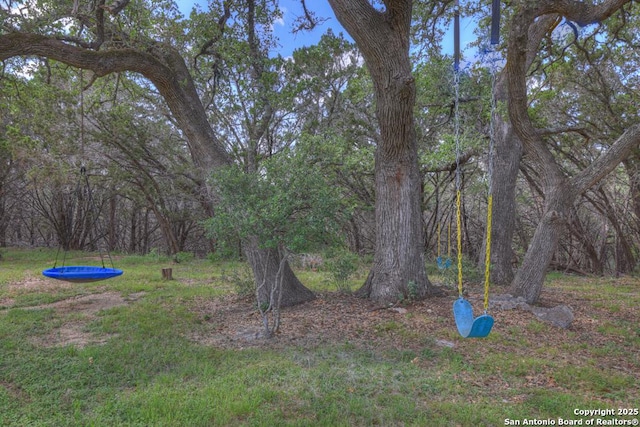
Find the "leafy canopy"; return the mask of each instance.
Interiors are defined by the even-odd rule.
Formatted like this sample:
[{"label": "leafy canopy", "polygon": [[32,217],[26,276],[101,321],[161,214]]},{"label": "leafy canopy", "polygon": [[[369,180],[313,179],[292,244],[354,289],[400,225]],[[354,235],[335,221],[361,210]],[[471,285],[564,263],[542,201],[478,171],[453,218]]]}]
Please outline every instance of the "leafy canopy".
[{"label": "leafy canopy", "polygon": [[336,213],[342,209],[339,188],[329,185],[319,165],[311,160],[305,149],[289,149],[264,161],[257,172],[248,172],[235,165],[220,169],[213,174],[212,180],[217,196],[216,215],[208,221],[208,228],[213,237],[222,245],[231,245],[239,239],[256,237],[263,247],[285,249],[296,252],[308,251],[325,244],[329,244],[337,239],[339,226]]}]

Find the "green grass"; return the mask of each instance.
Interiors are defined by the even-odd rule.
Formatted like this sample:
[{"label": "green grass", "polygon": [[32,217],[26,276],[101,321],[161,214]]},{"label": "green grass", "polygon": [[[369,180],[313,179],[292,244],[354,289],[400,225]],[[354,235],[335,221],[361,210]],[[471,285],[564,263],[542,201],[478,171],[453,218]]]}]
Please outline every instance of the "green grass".
[{"label": "green grass", "polygon": [[[376,336],[396,339],[394,348],[358,345],[346,339],[311,348],[300,347],[228,349],[199,344],[185,337],[201,326],[202,317],[189,309],[194,301],[215,299],[235,289],[226,279],[237,264],[194,259],[176,264],[161,257],[117,257],[117,267],[126,270],[124,276],[110,281],[49,288],[46,281],[32,286],[18,286],[19,282],[38,279],[41,265],[56,257],[53,251],[4,250],[0,268],[0,425],[13,426],[336,426],[404,425],[465,426],[504,425],[504,419],[572,418],[573,408],[639,407],[640,343],[637,314],[625,313],[640,294],[639,285],[594,279],[555,278],[546,284],[556,292],[568,292],[597,303],[598,326],[591,332],[601,338],[597,346],[581,339],[582,331],[561,331],[531,318],[527,325],[500,326],[486,340],[460,340],[454,330],[444,329],[436,338],[455,341],[455,347],[438,346],[435,339],[396,320],[384,320],[369,326]],[[65,324],[86,320],[81,313],[60,313],[49,307],[34,307],[74,297],[107,292],[137,297],[128,304],[101,310],[81,327],[104,340],[99,344],[56,346],[44,346],[41,341]],[[316,291],[332,290],[323,272],[304,272],[299,276]],[[160,268],[173,267],[174,281],[161,280]],[[624,367],[605,362],[613,354]],[[605,318],[609,306],[612,314],[628,316]],[[448,328],[447,322],[435,322],[437,328]]]}]

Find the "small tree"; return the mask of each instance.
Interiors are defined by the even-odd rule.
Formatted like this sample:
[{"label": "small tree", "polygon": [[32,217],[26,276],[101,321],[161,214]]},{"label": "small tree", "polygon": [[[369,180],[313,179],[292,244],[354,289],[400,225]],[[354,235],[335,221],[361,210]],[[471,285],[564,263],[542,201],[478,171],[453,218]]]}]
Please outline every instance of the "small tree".
[{"label": "small tree", "polygon": [[[340,207],[340,199],[336,188],[328,185],[319,168],[302,150],[289,150],[263,162],[259,171],[247,173],[236,166],[224,168],[214,173],[213,184],[217,194],[218,202],[215,216],[208,221],[209,230],[221,245],[232,244],[239,239],[243,241],[252,240],[260,242],[260,248],[277,250],[281,256],[278,270],[272,283],[268,283],[266,279],[256,285],[256,295],[257,307],[261,314],[266,338],[279,331],[283,281],[285,274],[285,266],[292,253],[306,251],[323,244],[330,244],[337,236],[338,225],[335,216]],[[251,264],[268,268],[267,263],[258,261]]]}]

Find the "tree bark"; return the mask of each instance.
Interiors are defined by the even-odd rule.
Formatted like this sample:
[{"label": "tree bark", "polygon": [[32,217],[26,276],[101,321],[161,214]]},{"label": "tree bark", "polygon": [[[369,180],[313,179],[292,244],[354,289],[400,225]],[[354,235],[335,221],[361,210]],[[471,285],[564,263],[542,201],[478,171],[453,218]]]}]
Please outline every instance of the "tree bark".
[{"label": "tree bark", "polygon": [[423,297],[436,291],[427,278],[425,267],[423,226],[420,205],[421,178],[419,169],[413,108],[415,103],[416,89],[409,56],[409,41],[412,7],[412,0],[385,0],[386,11],[377,11],[368,0],[328,0],[338,20],[354,39],[362,53],[373,81],[376,104],[376,114],[380,129],[380,140],[376,147],[375,170],[376,200],[375,204],[376,226],[376,244],[373,265],[367,280],[357,294],[376,300],[392,301],[402,297]]},{"label": "tree bark", "polygon": [[[284,266],[282,288],[273,293],[274,289],[277,285],[278,272],[282,258],[277,249],[260,249],[258,242],[255,238],[250,238],[243,242],[243,250],[247,257],[252,269],[256,283],[258,287],[257,293],[258,305],[269,304],[274,300],[279,301],[282,307],[286,307],[295,305],[315,299],[315,296],[312,291],[302,285],[291,269],[288,262]],[[282,296],[276,293],[281,292]]]},{"label": "tree bark", "polygon": [[640,149],[632,150],[632,154],[624,163],[625,168],[629,181],[629,189],[633,211],[638,229],[640,230]]},{"label": "tree bark", "polygon": [[528,304],[532,304],[538,301],[546,273],[566,224],[566,218],[575,198],[568,196],[572,193],[566,184],[554,189],[553,193],[547,193],[543,215],[535,231],[524,258],[522,264],[518,270],[511,287],[511,294],[524,297]]},{"label": "tree bark", "polygon": [[[491,274],[490,279],[493,284],[504,286],[510,285],[514,277],[513,261],[515,254],[512,245],[516,221],[516,186],[523,149],[520,141],[514,133],[510,124],[501,117],[499,113],[494,113],[494,154],[491,167],[493,171],[491,178],[491,186],[493,195],[492,224],[491,249]],[[480,256],[479,263],[480,270],[484,270],[485,258]]]},{"label": "tree bark", "polygon": [[[508,118],[503,116],[499,111],[492,111],[492,117],[494,128],[494,153],[491,166],[492,173],[490,186],[493,193],[493,223],[491,241],[491,283],[508,287],[514,279],[514,262],[515,254],[512,247],[514,233],[516,222],[516,184],[523,152],[523,147]],[[525,69],[528,69],[535,58],[540,42],[556,20],[555,16],[548,16],[535,22],[529,30],[528,44]],[[503,103],[509,103],[507,73],[503,71],[496,76],[492,95],[497,106]],[[479,257],[479,269],[484,271],[485,261],[484,257]],[[486,232],[484,245],[486,245]]]},{"label": "tree bark", "polygon": [[528,103],[526,77],[527,69],[527,55],[532,54],[529,50],[529,30],[538,18],[554,14],[560,14],[580,24],[584,24],[606,19],[630,0],[610,0],[594,5],[583,2],[560,2],[548,0],[523,3],[513,16],[509,36],[506,72],[508,80],[509,100],[509,114],[514,130],[523,143],[525,153],[539,172],[541,179],[541,186],[545,199],[542,219],[538,225],[522,264],[512,284],[511,290],[514,295],[524,297],[529,304],[536,303],[541,292],[546,271],[556,248],[570,208],[577,197],[582,194],[606,175],[629,155],[634,147],[640,143],[640,125],[636,125],[628,129],[611,147],[585,169],[571,178],[566,176],[534,126],[528,114]]},{"label": "tree bark", "polygon": [[[155,43],[145,51],[128,48],[124,49],[96,51],[75,46],[54,38],[36,34],[16,32],[0,36],[0,60],[4,60],[17,56],[40,56],[55,60],[75,67],[92,70],[98,78],[113,73],[128,71],[139,73],[152,82],[162,96],[187,140],[189,149],[200,181],[201,190],[209,204],[213,205],[213,193],[205,184],[211,170],[229,165],[231,160],[223,145],[216,135],[208,122],[206,112],[198,95],[192,78],[182,56],[171,46]],[[307,301],[311,292],[302,285],[287,264],[283,288],[285,293],[291,294],[289,301]],[[263,252],[262,257],[269,259],[278,255],[255,246],[254,251]],[[248,257],[249,261],[257,259],[254,254]],[[254,272],[260,267],[252,265]],[[268,269],[269,274],[274,273],[272,269]],[[258,276],[255,283],[259,283]]]}]

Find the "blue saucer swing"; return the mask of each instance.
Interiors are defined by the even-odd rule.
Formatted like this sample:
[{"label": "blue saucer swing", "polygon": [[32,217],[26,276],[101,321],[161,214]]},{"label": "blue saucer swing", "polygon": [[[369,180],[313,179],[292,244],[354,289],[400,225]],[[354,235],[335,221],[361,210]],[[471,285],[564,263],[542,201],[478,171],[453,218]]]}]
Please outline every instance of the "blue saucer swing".
[{"label": "blue saucer swing", "polygon": [[[64,265],[67,251],[65,251],[61,267],[57,267],[58,257],[60,250],[59,248],[53,268],[43,270],[42,274],[47,277],[58,280],[76,283],[86,283],[104,280],[119,276],[123,274],[123,270],[113,268],[109,268],[105,266],[103,253],[100,252],[102,266],[68,266]],[[88,201],[90,205],[88,210],[95,210],[91,190],[86,173],[86,169],[83,165],[80,170],[80,181],[77,187],[76,192],[80,191],[80,185],[83,180],[87,190]],[[110,255],[107,250],[107,255],[113,267],[113,263]]]},{"label": "blue saucer swing", "polygon": [[95,266],[65,266],[61,267],[56,267],[48,269],[42,271],[42,274],[47,277],[59,280],[77,283],[93,282],[108,279],[122,275],[123,271],[119,269]]},{"label": "blue saucer swing", "polygon": [[[66,248],[61,267],[57,267],[58,258],[60,250],[59,247],[53,267],[42,271],[43,275],[53,279],[76,283],[93,282],[108,279],[122,275],[123,271],[118,269],[105,267],[104,257],[101,251],[100,255],[102,266],[64,266],[67,252]],[[83,183],[86,190],[86,194],[89,205],[84,211],[85,216],[89,211],[97,212],[93,198],[85,166],[81,165],[79,178],[75,192],[76,195],[81,194]],[[84,157],[84,101],[82,84],[83,80],[82,68],[80,70],[80,116],[81,120],[80,133],[81,150]],[[93,215],[92,228],[97,222],[97,215]],[[113,262],[107,248],[107,255],[113,268]],[[81,218],[83,223],[86,217]]]}]

